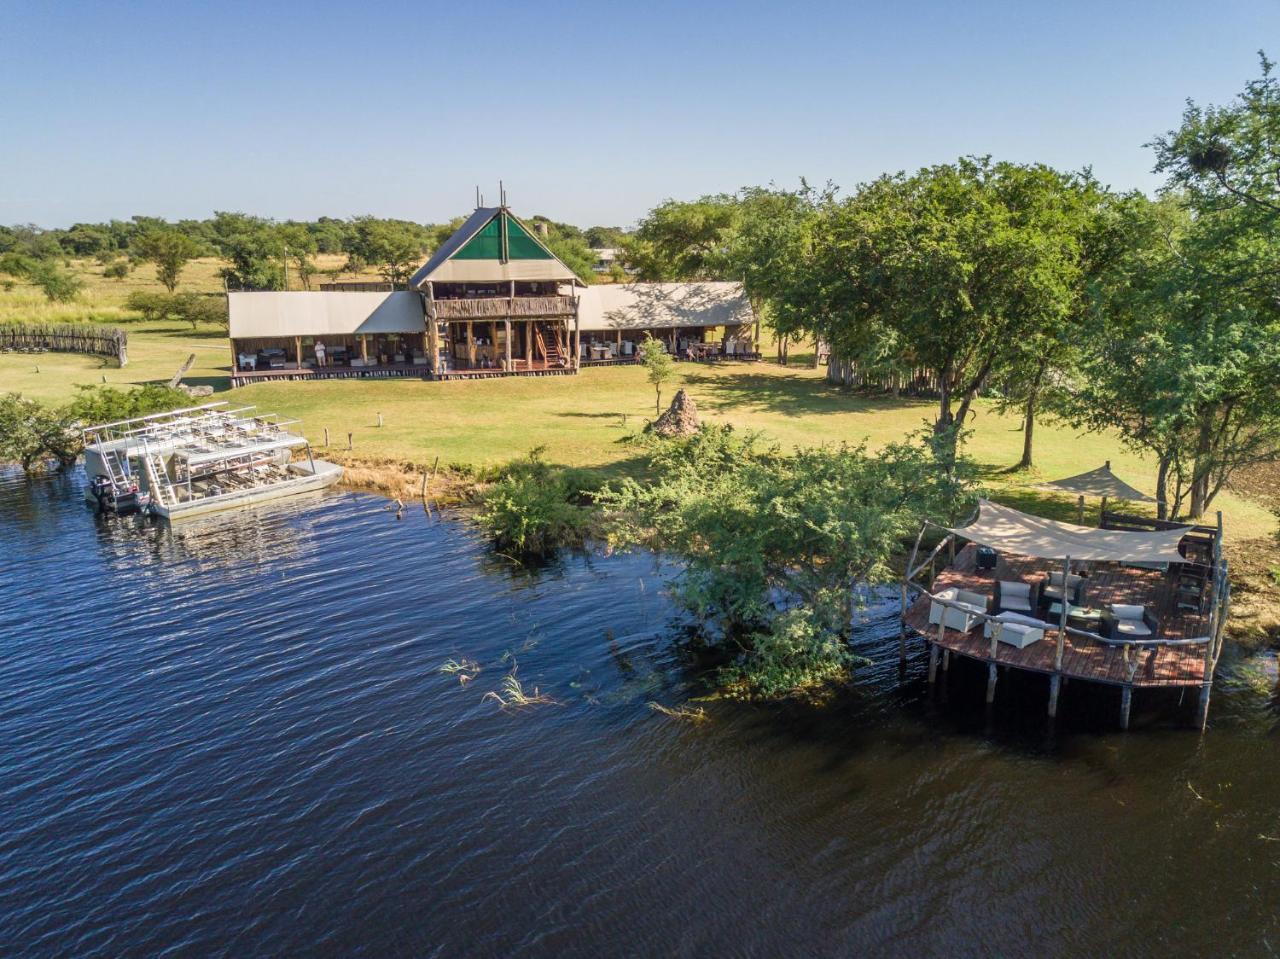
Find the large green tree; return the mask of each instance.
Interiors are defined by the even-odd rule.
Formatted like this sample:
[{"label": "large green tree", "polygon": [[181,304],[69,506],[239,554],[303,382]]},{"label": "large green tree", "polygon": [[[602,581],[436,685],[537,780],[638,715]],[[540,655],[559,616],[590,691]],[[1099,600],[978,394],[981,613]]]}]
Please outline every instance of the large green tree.
[{"label": "large green tree", "polygon": [[182,231],[167,227],[152,227],[136,238],[131,246],[137,258],[155,263],[157,280],[171,293],[175,291],[182,272],[187,264],[201,253],[201,246]]}]

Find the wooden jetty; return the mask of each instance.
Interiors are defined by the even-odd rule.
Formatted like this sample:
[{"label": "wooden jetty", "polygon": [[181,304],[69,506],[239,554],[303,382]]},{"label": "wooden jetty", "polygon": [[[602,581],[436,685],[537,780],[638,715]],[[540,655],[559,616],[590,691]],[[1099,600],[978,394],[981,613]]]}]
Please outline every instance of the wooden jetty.
[{"label": "wooden jetty", "polygon": [[[927,523],[920,533],[902,584],[901,656],[905,659],[908,633],[923,637],[929,649],[929,681],[935,683],[940,664],[944,673],[955,655],[988,664],[987,701],[993,701],[1000,669],[1015,669],[1049,677],[1049,715],[1055,716],[1063,679],[1113,685],[1121,690],[1120,726],[1127,729],[1134,690],[1156,688],[1199,688],[1198,725],[1204,727],[1230,599],[1227,565],[1221,554],[1221,516],[1216,527],[1178,524],[1102,509],[1098,530],[1045,520],[983,502],[979,507],[977,524],[951,529]],[[1010,617],[999,605],[1000,584],[1029,584],[1034,597],[1053,576],[1083,577],[1068,604],[1035,602],[1028,615]],[[1116,628],[1116,619],[1108,614],[1114,603],[1129,609],[1141,608],[1151,628],[1134,635]],[[1000,641],[1004,623],[1017,621],[1043,637],[1026,643]],[[1005,548],[1016,543],[1026,552],[1057,554],[1064,543],[1095,559],[1074,560],[1065,555],[1028,555]],[[923,561],[918,555],[930,527],[944,534]],[[1018,529],[1021,517],[1032,521]]]}]

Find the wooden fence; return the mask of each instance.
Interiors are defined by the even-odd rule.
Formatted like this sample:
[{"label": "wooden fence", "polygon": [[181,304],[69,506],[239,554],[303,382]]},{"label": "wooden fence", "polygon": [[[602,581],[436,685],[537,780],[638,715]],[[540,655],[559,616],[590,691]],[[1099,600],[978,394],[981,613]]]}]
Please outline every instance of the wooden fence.
[{"label": "wooden fence", "polygon": [[26,353],[55,352],[82,353],[114,357],[122,368],[127,362],[127,334],[122,329],[87,323],[47,323],[13,322],[0,324],[0,352],[22,352]]},{"label": "wooden fence", "polygon": [[890,374],[872,374],[865,371],[856,361],[841,359],[832,354],[828,359],[827,370],[827,381],[849,388],[911,396],[939,396],[940,386],[936,372],[925,368],[915,368]]}]

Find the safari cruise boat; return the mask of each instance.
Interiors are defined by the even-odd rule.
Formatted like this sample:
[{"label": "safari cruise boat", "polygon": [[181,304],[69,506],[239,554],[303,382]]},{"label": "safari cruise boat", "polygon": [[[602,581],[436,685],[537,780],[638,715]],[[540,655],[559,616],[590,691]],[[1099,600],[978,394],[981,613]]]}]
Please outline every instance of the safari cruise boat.
[{"label": "safari cruise boat", "polygon": [[85,496],[102,510],[120,513],[143,511],[172,520],[240,507],[326,488],[341,479],[342,466],[315,459],[306,439],[285,429],[298,421],[280,421],[275,414],[254,414],[254,407],[230,408],[224,401],[85,428],[84,469],[89,481]]}]

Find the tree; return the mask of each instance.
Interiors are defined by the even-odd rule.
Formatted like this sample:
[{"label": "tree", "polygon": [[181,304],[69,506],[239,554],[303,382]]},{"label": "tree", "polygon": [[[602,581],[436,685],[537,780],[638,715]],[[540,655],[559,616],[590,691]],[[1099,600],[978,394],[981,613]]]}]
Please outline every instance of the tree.
[{"label": "tree", "polygon": [[214,244],[220,254],[230,264],[220,272],[228,288],[243,290],[277,290],[283,288],[283,243],[273,223],[268,220],[239,213],[217,212],[210,226]]},{"label": "tree", "polygon": [[39,261],[28,271],[28,279],[39,288],[51,302],[70,302],[76,298],[84,285],[83,281],[52,260]]},{"label": "tree", "polygon": [[406,283],[423,260],[426,241],[422,229],[403,221],[378,219],[371,216],[362,216],[351,220],[352,229],[347,246],[350,262],[347,269],[354,270],[357,263],[373,265],[387,282],[398,286]]},{"label": "tree", "polygon": [[739,208],[734,196],[717,195],[690,202],[668,200],[651,210],[624,244],[625,258],[643,281],[656,281],[736,279],[731,274],[728,248],[739,223]]},{"label": "tree", "polygon": [[645,339],[639,346],[640,361],[646,370],[646,379],[655,387],[655,416],[661,415],[661,402],[662,386],[675,376],[674,359],[667,351],[663,342],[647,334]]},{"label": "tree", "polygon": [[155,264],[157,278],[169,293],[174,293],[182,272],[188,262],[200,254],[200,246],[188,236],[172,228],[151,228],[137,238],[131,247],[139,258]]},{"label": "tree", "polygon": [[641,544],[680,561],[671,587],[675,601],[701,624],[700,640],[725,662],[720,680],[755,695],[779,696],[810,687],[844,673],[855,661],[848,644],[855,598],[871,586],[897,580],[902,542],[917,530],[924,517],[954,514],[957,500],[970,499],[971,470],[966,463],[960,472],[940,457],[931,441],[891,445],[874,453],[862,446],[801,449],[790,457],[726,426],[709,426],[687,439],[649,439],[649,462],[645,482],[629,480],[596,496],[606,509],[613,545]]},{"label": "tree", "polygon": [[318,250],[317,238],[310,232],[305,224],[291,222],[278,227],[286,261],[293,265],[303,289],[311,290],[311,277],[318,272],[314,257]]},{"label": "tree", "polygon": [[[810,321],[832,348],[834,361],[892,358],[894,362],[931,369],[940,393],[935,429],[939,435],[957,435],[980,391],[991,380],[1010,373],[1051,347],[1050,331],[1058,328],[1076,307],[1082,284],[1081,198],[1092,190],[1087,178],[1065,175],[1044,166],[995,163],[985,158],[964,158],[954,163],[924,169],[911,176],[887,176],[865,186],[846,202],[829,204],[814,224],[813,261],[807,275]],[[1033,334],[1046,334],[1039,354],[1022,346]]]}]

